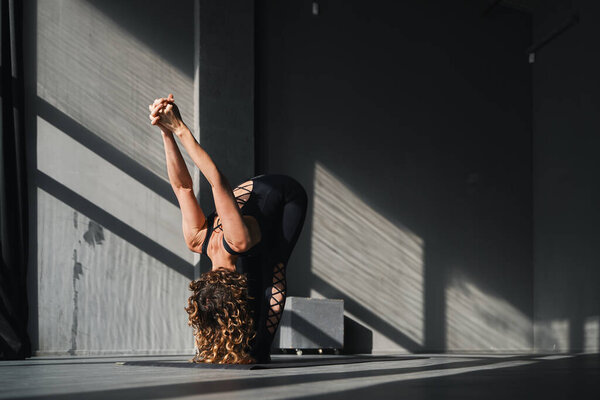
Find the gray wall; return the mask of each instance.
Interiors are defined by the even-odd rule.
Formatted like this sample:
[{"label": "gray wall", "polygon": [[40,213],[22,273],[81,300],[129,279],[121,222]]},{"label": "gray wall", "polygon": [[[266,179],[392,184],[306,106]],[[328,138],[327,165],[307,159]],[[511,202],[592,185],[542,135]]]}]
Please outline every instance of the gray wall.
[{"label": "gray wall", "polygon": [[[347,348],[358,351],[578,351],[598,351],[600,345],[599,273],[597,266],[598,185],[593,184],[600,168],[594,152],[599,141],[597,112],[599,59],[594,50],[600,6],[592,0],[535,2],[533,28],[528,14],[499,6],[483,17],[486,2],[456,1],[370,2],[320,1],[320,16],[311,15],[310,2],[260,2],[238,1],[219,6],[201,1],[178,2],[159,14],[146,2],[26,1],[27,130],[32,204],[30,290],[32,313],[30,330],[38,354],[142,353],[191,352],[192,340],[183,308],[197,259],[182,244],[177,205],[168,184],[160,135],[146,123],[146,105],[155,97],[173,92],[187,121],[199,130],[198,139],[213,155],[234,185],[254,173],[274,172],[294,175],[308,190],[311,200],[307,222],[288,269],[290,295],[344,298],[346,310]],[[568,18],[575,9],[582,21],[536,54],[536,63],[528,66],[524,49]],[[198,193],[205,210],[212,208],[207,186]]]},{"label": "gray wall", "polygon": [[525,53],[530,41],[530,19],[527,14],[499,6],[485,18],[481,16],[488,3],[467,1],[363,1],[320,1],[320,15],[312,16],[309,2],[257,1],[257,172],[289,173],[307,187],[311,201],[306,225],[288,267],[289,294],[344,298],[349,330],[348,346],[375,351],[526,351],[532,349],[532,262],[531,117],[530,70]]},{"label": "gray wall", "polygon": [[[200,142],[228,179],[232,188],[252,177],[254,173],[254,73],[254,0],[231,0],[224,2],[200,0],[199,24],[200,51],[199,58],[199,92]],[[210,186],[205,179],[200,179],[200,202],[206,213],[215,210]],[[209,257],[202,257],[202,271],[209,270],[211,265]]]},{"label": "gray wall", "polygon": [[560,26],[575,13],[580,14],[580,23],[564,33],[538,52],[533,66],[534,122],[534,198],[535,222],[534,239],[535,348],[540,351],[600,351],[600,270],[598,261],[600,257],[600,236],[598,228],[600,224],[600,188],[598,181],[600,166],[597,150],[600,146],[600,118],[598,108],[600,101],[600,57],[598,53],[598,38],[600,34],[600,3],[592,0],[540,2],[534,18],[534,37],[539,40]]},{"label": "gray wall", "polygon": [[188,280],[193,276],[193,258],[182,239],[179,211],[168,182],[160,132],[148,124],[148,105],[156,97],[173,93],[185,119],[194,124],[194,5],[192,1],[175,2],[165,9],[160,2],[38,1],[26,1],[26,63],[27,139],[31,149],[29,158],[32,206],[30,285],[29,292],[32,298],[31,331],[36,354],[147,353],[190,353],[194,348],[185,310]]},{"label": "gray wall", "polygon": [[[187,124],[234,184],[253,176],[254,168],[254,2],[242,0],[222,4],[208,1],[188,0],[165,5],[156,1],[94,1],[88,0],[26,1],[26,64],[27,138],[31,146],[29,157],[31,208],[30,244],[34,254],[30,263],[29,290],[32,305],[30,329],[36,354],[191,353],[194,349],[185,311],[189,280],[199,274],[198,257],[187,249],[182,237],[180,211],[168,181],[160,132],[148,123],[148,105],[154,98],[173,93]],[[207,213],[213,207],[210,189],[184,153],[202,207]]]}]

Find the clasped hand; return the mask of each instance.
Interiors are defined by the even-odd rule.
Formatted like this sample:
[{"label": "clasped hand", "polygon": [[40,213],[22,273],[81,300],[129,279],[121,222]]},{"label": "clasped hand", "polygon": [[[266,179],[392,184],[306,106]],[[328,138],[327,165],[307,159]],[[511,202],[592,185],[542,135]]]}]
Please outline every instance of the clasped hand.
[{"label": "clasped hand", "polygon": [[157,98],[149,107],[150,112],[149,117],[151,124],[159,127],[163,133],[177,133],[185,126],[177,106],[174,102],[173,94],[169,94],[169,96],[165,98]]}]

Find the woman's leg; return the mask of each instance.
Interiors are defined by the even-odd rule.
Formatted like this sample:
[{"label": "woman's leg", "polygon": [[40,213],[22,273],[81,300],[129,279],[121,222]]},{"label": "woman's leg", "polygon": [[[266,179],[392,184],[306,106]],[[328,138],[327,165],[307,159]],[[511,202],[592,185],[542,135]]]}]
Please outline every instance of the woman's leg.
[{"label": "woman's leg", "polygon": [[290,185],[286,185],[286,189],[284,193],[284,202],[281,219],[281,228],[278,247],[278,255],[272,271],[272,278],[268,302],[269,306],[266,323],[267,331],[272,339],[280,322],[285,304],[287,287],[286,276],[286,266],[300,234],[304,223],[307,207],[307,196],[305,190],[295,181],[291,181]]}]

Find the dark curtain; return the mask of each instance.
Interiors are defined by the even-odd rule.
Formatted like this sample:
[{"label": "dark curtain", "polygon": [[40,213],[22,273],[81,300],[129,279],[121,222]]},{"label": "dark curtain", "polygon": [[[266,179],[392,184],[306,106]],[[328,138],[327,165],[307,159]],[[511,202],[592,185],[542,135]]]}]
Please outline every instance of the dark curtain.
[{"label": "dark curtain", "polygon": [[31,345],[27,332],[28,310],[26,287],[28,207],[27,194],[25,147],[23,112],[23,99],[24,85],[23,81],[22,20],[22,0],[1,0],[1,69],[0,90],[2,123],[0,129],[1,158],[0,163],[0,304],[0,359],[21,359],[31,355]]}]

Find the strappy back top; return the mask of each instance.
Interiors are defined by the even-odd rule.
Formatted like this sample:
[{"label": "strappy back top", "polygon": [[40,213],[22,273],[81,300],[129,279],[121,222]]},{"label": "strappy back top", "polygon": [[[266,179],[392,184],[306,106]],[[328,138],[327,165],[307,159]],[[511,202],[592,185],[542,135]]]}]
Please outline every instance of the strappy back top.
[{"label": "strappy back top", "polygon": [[[237,252],[231,248],[223,236],[222,240],[224,249],[230,254],[242,257],[255,255],[259,253],[264,246],[265,236],[269,223],[260,209],[259,204],[263,199],[255,181],[260,176],[248,180],[243,184],[239,185],[234,190],[242,189],[242,193],[235,197],[237,203],[240,208],[241,215],[248,215],[253,217],[257,220],[261,233],[261,241],[245,252]],[[220,222],[217,212],[215,210],[207,216],[207,233],[202,248],[202,253],[206,255],[207,247],[212,235],[213,231],[222,230],[222,225]],[[252,190],[248,189],[249,185],[248,181],[252,181]],[[215,225],[215,218],[217,220]]]}]

